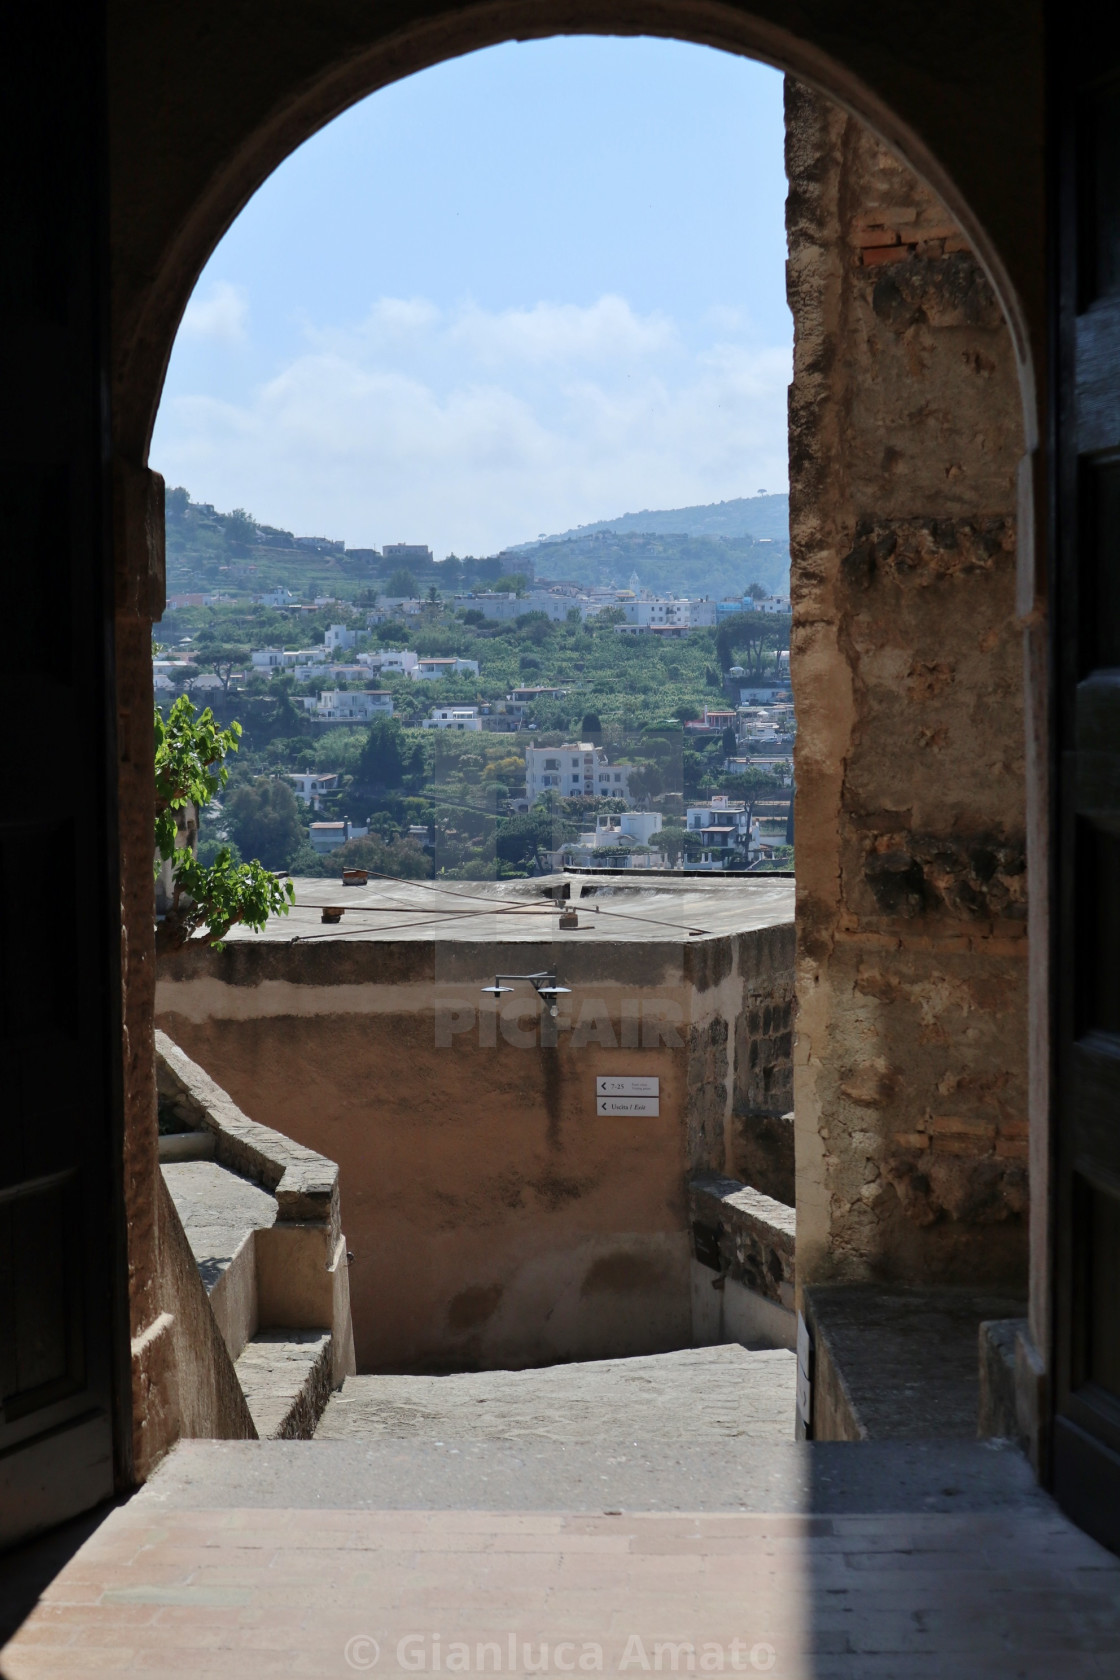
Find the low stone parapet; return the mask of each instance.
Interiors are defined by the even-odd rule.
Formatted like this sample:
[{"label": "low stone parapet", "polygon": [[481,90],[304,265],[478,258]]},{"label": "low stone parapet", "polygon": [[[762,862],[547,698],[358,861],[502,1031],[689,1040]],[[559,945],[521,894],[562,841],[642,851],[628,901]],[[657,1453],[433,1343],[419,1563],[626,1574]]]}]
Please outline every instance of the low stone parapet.
[{"label": "low stone parapet", "polygon": [[211,1304],[232,1357],[236,1360],[260,1327],[326,1331],[331,1334],[332,1381],[336,1384],[355,1368],[347,1253],[341,1229],[338,1166],[334,1161],[245,1115],[225,1091],[166,1034],[156,1030],[157,1078],[161,1110],[186,1127],[212,1136],[217,1165],[264,1188],[275,1201],[276,1214],[253,1229],[211,1294]]},{"label": "low stone parapet", "polygon": [[717,1271],[790,1311],[794,1300],[796,1226],[795,1209],[735,1180],[718,1174],[705,1174],[695,1177],[688,1185],[695,1257]]},{"label": "low stone parapet", "polygon": [[197,1063],[191,1060],[166,1033],[156,1030],[158,1092],[161,1110],[170,1110],[188,1131],[207,1131],[215,1136],[218,1163],[262,1186],[277,1199],[279,1222],[324,1223],[336,1243],[340,1235],[339,1170],[335,1162],[275,1130],[250,1119]]}]

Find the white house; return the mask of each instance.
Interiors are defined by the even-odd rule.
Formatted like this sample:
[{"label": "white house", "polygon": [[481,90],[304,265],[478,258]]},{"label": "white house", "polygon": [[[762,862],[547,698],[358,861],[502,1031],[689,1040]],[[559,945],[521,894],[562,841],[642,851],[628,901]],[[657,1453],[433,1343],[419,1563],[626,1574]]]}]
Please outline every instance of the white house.
[{"label": "white house", "polygon": [[255,595],[254,600],[256,604],[267,605],[277,608],[282,608],[290,604],[295,598],[292,592],[282,586],[267,592]]},{"label": "white house", "polygon": [[[661,813],[632,811],[616,814],[598,815],[594,829],[581,834],[575,842],[566,843],[556,857],[557,863],[587,867],[594,865],[594,852],[618,846],[621,840],[629,840],[640,846],[651,847],[653,838],[663,825]],[[620,853],[612,867],[651,867],[651,853]]]},{"label": "white house", "polygon": [[428,718],[423,720],[422,728],[430,729],[482,732],[483,721],[477,706],[465,707],[434,707]]},{"label": "white house", "polygon": [[760,845],[760,831],[757,819],[750,821],[745,802],[732,800],[727,795],[713,795],[710,801],[688,807],[686,811],[686,828],[701,841],[703,849],[696,853],[690,853],[687,859],[688,867],[714,869],[734,867],[753,856],[757,856]]},{"label": "white house", "polygon": [[251,656],[251,664],[255,670],[271,672],[285,667],[286,661],[284,650],[275,648],[264,648],[252,651]]},{"label": "white house", "polygon": [[611,765],[604,750],[590,743],[569,743],[559,747],[526,746],[526,794],[530,803],[543,792],[551,790],[563,797],[590,797],[595,796],[629,798],[628,775],[633,767],[627,764]]},{"label": "white house", "polygon": [[319,821],[310,824],[310,844],[317,853],[326,854],[341,847],[350,839],[366,837],[369,832],[368,827],[360,827],[353,825],[347,818],[339,821]]},{"label": "white house", "polygon": [[479,673],[479,661],[452,657],[434,657],[430,658],[420,658],[410,674],[414,679],[425,680],[435,680],[452,675],[470,674],[477,677]]},{"label": "white house", "polygon": [[526,613],[542,613],[554,622],[562,622],[573,608],[579,610],[582,618],[587,616],[588,601],[569,595],[562,595],[544,590],[533,590],[519,597],[512,593],[487,593],[458,595],[453,599],[456,607],[479,611],[487,620],[510,621]]},{"label": "white house", "polygon": [[293,782],[296,796],[302,803],[310,805],[314,809],[320,809],[322,795],[337,791],[339,778],[337,773],[289,773],[286,779]]},{"label": "white house", "polygon": [[355,645],[357,638],[356,632],[340,624],[329,626],[324,635],[324,647],[329,651],[349,648]]},{"label": "white house", "polygon": [[321,692],[313,714],[317,721],[328,722],[367,723],[377,716],[391,716],[393,712],[393,701],[391,693],[385,690],[336,690]]},{"label": "white house", "polygon": [[639,629],[674,628],[688,630],[715,625],[717,613],[716,604],[706,599],[667,597],[647,597],[649,598],[623,602],[627,625]]},{"label": "white house", "polygon": [[408,675],[414,673],[419,663],[419,656],[411,650],[380,650],[375,653],[365,656],[359,655],[359,660],[364,662],[367,657],[370,664],[379,668],[383,675],[394,673]]}]

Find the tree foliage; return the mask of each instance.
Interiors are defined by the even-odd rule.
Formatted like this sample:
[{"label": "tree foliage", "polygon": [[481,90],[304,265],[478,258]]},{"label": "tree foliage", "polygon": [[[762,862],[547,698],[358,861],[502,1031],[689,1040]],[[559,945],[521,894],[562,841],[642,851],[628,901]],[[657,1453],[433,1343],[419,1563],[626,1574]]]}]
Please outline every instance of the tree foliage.
[{"label": "tree foliage", "polygon": [[259,862],[239,863],[224,846],[210,864],[201,863],[188,848],[175,847],[178,814],[190,804],[203,809],[226,784],[229,772],[225,760],[236,749],[241,731],[237,722],[221,730],[208,707],[200,715],[186,695],[175,701],[166,720],[155,711],[155,809],[156,873],[170,860],[172,867],[171,907],[157,928],[157,951],[175,950],[199,933],[216,949],[234,924],[242,923],[256,930],[262,930],[271,914],[286,914],[295,894],[290,882],[283,885]]},{"label": "tree foliage", "polygon": [[365,787],[397,788],[402,784],[407,766],[408,756],[401,726],[391,719],[383,717],[373,719],[364,745],[359,756],[356,773],[358,782]]},{"label": "tree foliage", "polygon": [[296,798],[290,783],[283,779],[260,777],[236,787],[227,798],[224,805],[226,825],[242,856],[254,859],[269,868],[284,868],[302,840],[302,830]]},{"label": "tree foliage", "polygon": [[405,568],[399,567],[393,571],[385,586],[385,595],[390,598],[413,599],[418,598],[418,586],[412,573]]},{"label": "tree foliage", "polygon": [[653,841],[657,849],[673,868],[677,865],[689,842],[688,831],[679,825],[664,825],[657,833]]},{"label": "tree foliage", "polygon": [[495,840],[495,849],[498,859],[509,864],[516,864],[531,860],[540,865],[540,850],[552,848],[553,820],[551,814],[544,808],[536,807],[527,814],[511,817],[499,824]]},{"label": "tree foliage", "polygon": [[758,680],[764,675],[766,652],[780,648],[789,636],[789,623],[786,618],[750,613],[730,615],[720,625],[716,633],[716,650],[721,670],[725,673],[735,664],[741,662],[748,676]]},{"label": "tree foliage", "polygon": [[201,636],[195,657],[202,667],[213,671],[220,678],[227,693],[234,668],[245,664],[250,659],[250,650],[247,645],[239,643],[215,642],[203,643]]}]

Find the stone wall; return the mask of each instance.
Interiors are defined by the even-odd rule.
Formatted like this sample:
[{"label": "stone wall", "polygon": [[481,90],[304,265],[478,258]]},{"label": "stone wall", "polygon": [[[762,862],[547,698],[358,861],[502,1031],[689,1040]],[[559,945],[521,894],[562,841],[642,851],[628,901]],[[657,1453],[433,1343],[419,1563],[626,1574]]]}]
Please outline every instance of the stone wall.
[{"label": "stone wall", "polygon": [[[358,1368],[365,1371],[462,1370],[647,1353],[691,1344],[688,1181],[698,1171],[722,1172],[736,1098],[736,1031],[748,991],[772,986],[787,1003],[792,991],[794,938],[787,900],[776,907],[772,925],[688,940],[587,931],[557,946],[475,939],[319,937],[294,941],[286,924],[263,938],[234,934],[221,952],[191,946],[160,965],[158,1022],[247,1114],[339,1163]],[[598,1115],[596,1076],[652,1075],[660,1086],[657,1115]],[[569,991],[554,1022],[527,985],[496,1001],[481,992],[497,973],[532,973],[555,963]],[[712,891],[724,899],[738,891],[725,883]]]},{"label": "stone wall", "polygon": [[1013,345],[987,278],[938,200],[854,118],[792,80],[787,83],[788,294],[796,329],[790,424],[793,681],[797,706],[798,1038],[795,1061],[800,1282],[878,1277],[904,1282],[1022,1281],[1026,1274],[1027,1156],[1025,802],[1021,644],[1014,616],[1016,471],[1024,445]]}]

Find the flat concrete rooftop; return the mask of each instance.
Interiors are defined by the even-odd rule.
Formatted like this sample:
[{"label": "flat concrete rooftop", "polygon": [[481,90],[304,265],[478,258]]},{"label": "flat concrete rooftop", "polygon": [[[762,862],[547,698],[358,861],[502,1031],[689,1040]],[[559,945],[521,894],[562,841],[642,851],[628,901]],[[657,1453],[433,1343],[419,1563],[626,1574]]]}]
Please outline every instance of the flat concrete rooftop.
[{"label": "flat concrete rooftop", "polygon": [[[790,879],[696,877],[620,882],[617,875],[600,881],[577,875],[556,875],[501,882],[371,880],[363,887],[351,887],[334,880],[294,878],[296,902],[288,915],[273,917],[260,935],[239,927],[231,930],[227,940],[252,942],[333,939],[356,941],[442,940],[585,943],[606,939],[617,941],[720,938],[793,922],[795,883]],[[559,909],[576,909],[580,925],[575,929],[559,928]],[[322,923],[324,906],[345,907],[340,923]],[[570,899],[561,905],[555,895],[564,884],[570,888]]]}]

